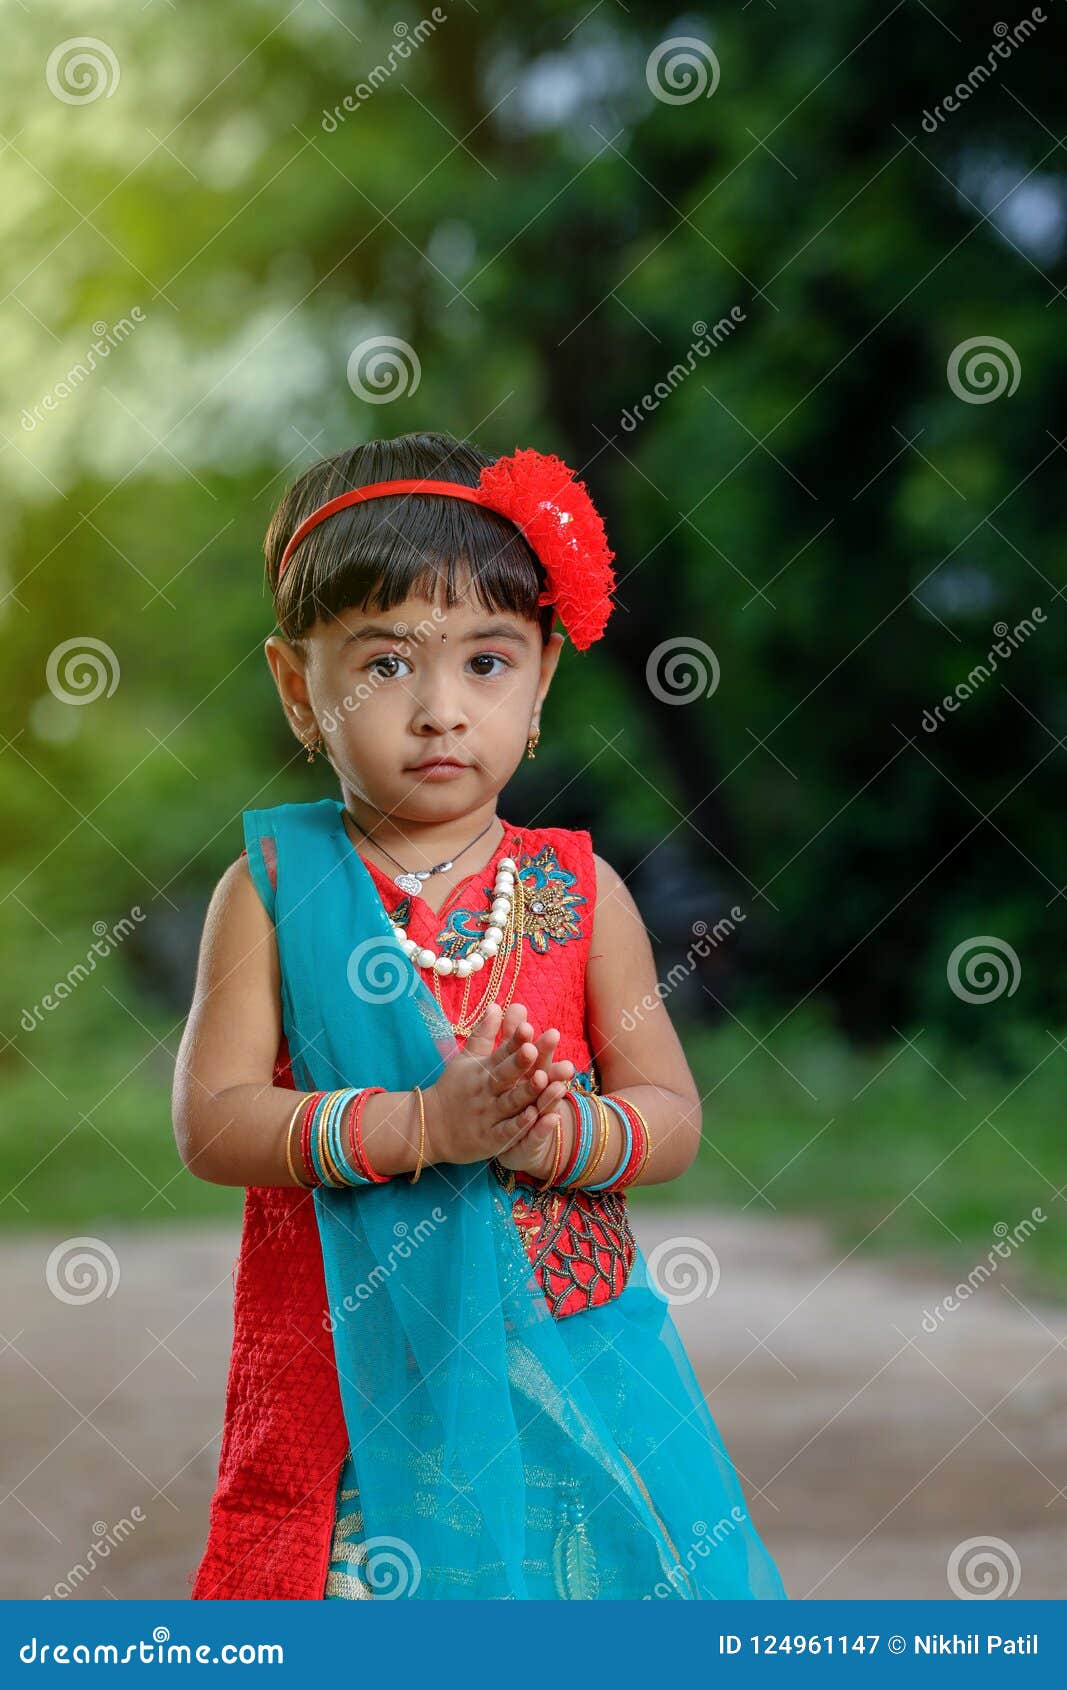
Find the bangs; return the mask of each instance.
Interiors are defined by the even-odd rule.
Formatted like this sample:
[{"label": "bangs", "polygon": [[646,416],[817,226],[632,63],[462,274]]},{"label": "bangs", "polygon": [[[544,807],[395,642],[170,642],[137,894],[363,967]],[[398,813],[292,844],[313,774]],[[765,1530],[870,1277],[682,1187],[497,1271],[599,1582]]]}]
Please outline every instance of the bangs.
[{"label": "bangs", "polygon": [[284,637],[297,642],[318,619],[329,620],[350,608],[386,611],[413,595],[435,602],[443,586],[446,606],[455,605],[470,578],[470,593],[486,609],[540,620],[544,641],[550,635],[555,612],[552,606],[538,607],[537,600],[546,583],[545,571],[519,529],[504,517],[464,500],[441,495],[394,494],[355,504],[320,522],[297,548],[278,586],[278,564],[290,536],[310,513],[339,493],[375,482],[399,479],[440,479],[474,487],[490,458],[474,447],[442,435],[410,435],[391,441],[373,442],[314,465],[289,489],[271,520],[264,549],[277,622]]}]

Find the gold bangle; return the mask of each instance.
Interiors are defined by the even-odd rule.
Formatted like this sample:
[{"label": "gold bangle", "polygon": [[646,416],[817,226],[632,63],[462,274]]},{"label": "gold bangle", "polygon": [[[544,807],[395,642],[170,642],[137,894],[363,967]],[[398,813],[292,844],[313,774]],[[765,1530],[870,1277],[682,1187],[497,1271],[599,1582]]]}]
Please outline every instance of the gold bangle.
[{"label": "gold bangle", "polygon": [[349,1182],[332,1156],[327,1142],[326,1123],[336,1103],[348,1088],[338,1088],[330,1094],[329,1102],[323,1105],[317,1116],[315,1127],[319,1157],[328,1176],[327,1183],[333,1189],[342,1189],[348,1187]]},{"label": "gold bangle", "polygon": [[603,1102],[603,1096],[615,1094],[597,1094],[598,1105],[603,1109],[608,1121],[608,1133],[605,1146],[605,1152],[612,1143],[614,1136],[614,1130],[617,1125],[619,1131],[619,1147],[620,1153],[625,1141],[625,1136],[616,1111]]},{"label": "gold bangle", "polygon": [[537,1188],[542,1191],[549,1189],[553,1186],[557,1177],[562,1157],[562,1116],[561,1111],[556,1115],[555,1144],[555,1153],[553,1163],[549,1174],[544,1183]]},{"label": "gold bangle", "polygon": [[317,1110],[313,1129],[320,1161],[327,1177],[322,1183],[332,1189],[342,1189],[347,1187],[349,1183],[331,1155],[327,1144],[326,1123],[335,1105],[348,1088],[338,1088],[326,1094],[326,1099]]},{"label": "gold bangle", "polygon": [[589,1093],[599,1126],[597,1146],[583,1173],[579,1188],[585,1188],[590,1182],[590,1175],[594,1173],[604,1154],[609,1139],[609,1124],[607,1107],[602,1103],[598,1094]]},{"label": "gold bangle", "polygon": [[419,1143],[415,1170],[409,1178],[409,1183],[416,1184],[421,1174],[424,1158],[426,1130],[423,1096],[421,1088],[417,1085],[412,1088],[417,1100],[420,1124],[420,1130]]},{"label": "gold bangle", "polygon": [[298,1117],[306,1107],[309,1101],[309,1095],[304,1095],[297,1104],[291,1116],[286,1130],[285,1143],[287,1169],[295,1185],[305,1189],[310,1189],[308,1182],[298,1176],[293,1165],[292,1154],[292,1147],[293,1129]]}]

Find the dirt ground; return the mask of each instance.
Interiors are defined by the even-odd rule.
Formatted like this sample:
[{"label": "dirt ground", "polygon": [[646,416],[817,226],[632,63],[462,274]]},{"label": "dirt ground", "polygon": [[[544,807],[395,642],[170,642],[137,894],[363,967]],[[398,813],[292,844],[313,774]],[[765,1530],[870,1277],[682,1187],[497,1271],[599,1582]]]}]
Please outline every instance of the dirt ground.
[{"label": "dirt ground", "polygon": [[[1034,1599],[1067,1598],[1067,1311],[1020,1300],[996,1276],[942,1318],[931,1313],[954,1288],[918,1264],[840,1256],[814,1222],[750,1218],[708,1209],[660,1211],[637,1204],[634,1225],[647,1256],[661,1243],[674,1255],[715,1253],[714,1289],[672,1309],[766,1543],[792,1598],[941,1598],[968,1592]],[[230,1334],[236,1230],[109,1229],[106,1241],[120,1267],[110,1295],[68,1303],[49,1289],[47,1263],[59,1234],[27,1236],[0,1244],[0,1384],[4,1407],[0,1533],[1,1597],[184,1598],[202,1549],[217,1464]]]}]

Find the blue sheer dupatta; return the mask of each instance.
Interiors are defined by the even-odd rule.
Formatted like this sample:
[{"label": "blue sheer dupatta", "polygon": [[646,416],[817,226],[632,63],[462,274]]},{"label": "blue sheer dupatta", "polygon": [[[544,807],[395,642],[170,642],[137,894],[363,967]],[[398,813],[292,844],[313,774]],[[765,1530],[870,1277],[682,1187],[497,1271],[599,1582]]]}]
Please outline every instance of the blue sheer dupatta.
[{"label": "blue sheer dupatta", "polygon": [[[487,1163],[427,1166],[416,1184],[403,1174],[378,1187],[314,1191],[340,1392],[351,1452],[345,1471],[358,1487],[359,1541],[350,1547],[360,1594],[411,1599],[783,1599],[787,1592],[747,1513],[736,1475],[707,1407],[664,1299],[651,1284],[641,1250],[620,1298],[560,1321],[552,1318],[510,1213],[510,1203]],[[309,1090],[374,1084],[392,1091],[431,1086],[459,1047],[432,994],[397,944],[375,885],[343,827],[338,799],[244,812],[250,871],[277,927],[284,1029],[297,1088]],[[266,870],[263,850],[275,852],[276,891]]]}]

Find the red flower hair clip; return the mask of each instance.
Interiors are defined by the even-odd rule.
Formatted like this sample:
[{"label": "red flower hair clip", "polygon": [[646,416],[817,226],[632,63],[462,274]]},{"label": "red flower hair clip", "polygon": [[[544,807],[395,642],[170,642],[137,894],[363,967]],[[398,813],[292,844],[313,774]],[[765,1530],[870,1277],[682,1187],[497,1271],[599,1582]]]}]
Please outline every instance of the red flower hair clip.
[{"label": "red flower hair clip", "polygon": [[310,530],[340,509],[371,498],[395,494],[441,494],[467,500],[506,517],[521,530],[545,571],[547,585],[538,598],[539,606],[554,605],[568,635],[577,649],[585,649],[601,636],[614,606],[609,595],[616,582],[611,565],[615,555],[608,545],[604,524],[585,486],[557,456],[519,448],[482,469],[477,486],[426,478],[374,483],[342,494],[315,509],[298,527],[287,544],[279,566],[278,583],[297,547]]}]

